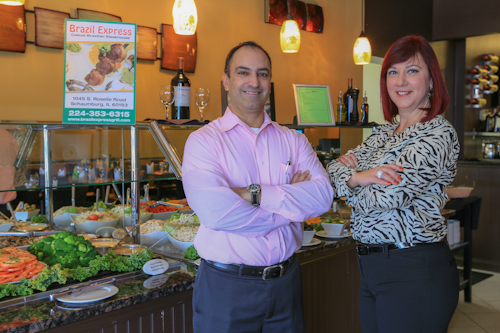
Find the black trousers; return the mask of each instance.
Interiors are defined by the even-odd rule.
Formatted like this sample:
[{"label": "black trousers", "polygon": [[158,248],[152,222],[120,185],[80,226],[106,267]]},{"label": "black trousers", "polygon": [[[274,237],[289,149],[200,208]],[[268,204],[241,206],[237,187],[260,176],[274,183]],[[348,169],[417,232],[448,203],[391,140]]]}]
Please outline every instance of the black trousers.
[{"label": "black trousers", "polygon": [[374,253],[366,255],[358,255],[358,262],[361,274],[360,297],[360,310],[361,324],[363,333],[414,333],[442,333],[446,331],[458,303],[459,281],[455,260],[446,242],[438,242],[401,250],[393,250],[383,253]]},{"label": "black trousers", "polygon": [[276,332],[297,333],[304,332],[302,296],[302,281],[299,261],[295,260],[291,268],[287,270],[283,276],[270,280],[265,281],[260,277],[240,276],[209,264],[202,260],[196,278],[193,293],[193,324],[195,332],[219,333],[258,332]]}]

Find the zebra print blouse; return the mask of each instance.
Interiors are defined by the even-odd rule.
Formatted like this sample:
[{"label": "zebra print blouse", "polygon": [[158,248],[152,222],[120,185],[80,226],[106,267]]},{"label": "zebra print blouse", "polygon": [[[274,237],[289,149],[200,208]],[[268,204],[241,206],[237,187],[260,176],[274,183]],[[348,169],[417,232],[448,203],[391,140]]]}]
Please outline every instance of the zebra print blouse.
[{"label": "zebra print blouse", "polygon": [[[389,124],[378,127],[361,145],[350,151],[355,154],[358,160],[357,169],[351,169],[334,160],[327,167],[332,185],[338,197],[347,196],[346,203],[352,207],[351,221],[354,239],[365,244],[380,244],[401,242],[410,243],[427,243],[440,241],[446,234],[446,226],[440,212],[447,200],[447,196],[443,191],[452,181],[456,174],[456,163],[459,152],[459,144],[456,132],[449,122],[441,116],[437,116],[431,120],[424,123],[418,123],[408,128],[403,133],[392,136],[398,124]],[[392,163],[404,167],[400,175],[403,180],[397,185],[385,185],[373,184],[350,189],[346,183],[355,172],[366,170]]]}]

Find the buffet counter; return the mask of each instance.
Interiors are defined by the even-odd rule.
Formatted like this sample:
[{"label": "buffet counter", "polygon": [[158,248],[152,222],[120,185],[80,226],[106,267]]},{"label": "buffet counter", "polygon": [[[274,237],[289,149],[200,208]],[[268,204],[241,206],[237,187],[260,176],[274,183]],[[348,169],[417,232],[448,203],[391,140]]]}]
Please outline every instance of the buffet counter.
[{"label": "buffet counter", "polygon": [[[119,291],[115,296],[99,302],[87,304],[68,305],[55,301],[38,301],[2,309],[0,316],[0,332],[11,333],[38,332],[46,330],[50,332],[136,332],[145,331],[149,332],[192,331],[192,304],[191,299],[195,276],[184,269],[169,272],[168,280],[157,288],[145,281],[151,282],[149,274],[136,276],[116,282]],[[323,239],[319,245],[301,248],[297,253],[303,269],[304,289],[304,304],[306,316],[306,325],[317,325],[323,323],[330,326],[335,319],[331,315],[320,318],[315,317],[322,312],[316,310],[314,315],[307,317],[319,304],[317,299],[323,299],[332,289],[327,286],[332,283],[337,283],[341,289],[357,291],[356,279],[350,283],[347,279],[349,274],[359,274],[356,269],[346,270],[345,263],[339,263],[337,267],[333,266],[324,268],[341,276],[341,280],[330,280],[328,284],[315,285],[315,289],[322,290],[323,295],[310,295],[311,277],[329,280],[329,275],[315,277],[316,266],[322,262],[335,261],[342,261],[346,254],[355,262],[355,243],[350,237],[334,242]],[[326,311],[332,307],[341,307],[350,302],[357,303],[357,299],[344,299],[335,295],[324,304]],[[349,308],[349,313],[343,313],[343,323],[357,321],[356,305]],[[189,271],[194,267],[188,265]]]}]

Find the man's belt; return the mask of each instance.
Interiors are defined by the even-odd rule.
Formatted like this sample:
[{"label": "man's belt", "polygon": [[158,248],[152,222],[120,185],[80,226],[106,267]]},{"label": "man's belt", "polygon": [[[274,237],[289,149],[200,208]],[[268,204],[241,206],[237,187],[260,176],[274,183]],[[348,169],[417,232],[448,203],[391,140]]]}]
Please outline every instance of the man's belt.
[{"label": "man's belt", "polygon": [[295,253],[287,260],[277,264],[268,266],[253,266],[241,264],[240,265],[234,264],[226,264],[204,259],[207,263],[214,266],[243,276],[253,276],[262,277],[263,280],[268,280],[280,277],[284,275],[287,270],[291,267],[295,260]]}]

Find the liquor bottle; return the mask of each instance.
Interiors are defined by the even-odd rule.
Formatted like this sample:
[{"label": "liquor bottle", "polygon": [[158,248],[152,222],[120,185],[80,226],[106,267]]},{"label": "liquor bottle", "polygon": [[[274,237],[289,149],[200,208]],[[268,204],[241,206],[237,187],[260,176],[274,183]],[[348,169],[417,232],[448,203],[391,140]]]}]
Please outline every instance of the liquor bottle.
[{"label": "liquor bottle", "polygon": [[497,75],[491,74],[491,75],[489,74],[484,77],[484,78],[487,82],[485,83],[490,84],[498,82],[499,78],[499,76]]},{"label": "liquor bottle", "polygon": [[363,124],[367,124],[368,122],[369,110],[369,106],[367,102],[367,99],[366,90],[365,93],[363,100],[363,104],[361,106],[362,113],[362,117],[361,121]]},{"label": "liquor bottle", "polygon": [[493,74],[497,72],[498,70],[498,66],[492,65],[484,65],[483,67],[486,71],[487,69],[487,74]]},{"label": "liquor bottle", "polygon": [[347,120],[347,112],[346,107],[344,103],[342,103],[342,91],[340,91],[338,98],[338,103],[336,106],[335,119],[336,125],[345,123]]},{"label": "liquor bottle", "polygon": [[174,95],[174,101],[172,105],[172,119],[189,119],[190,115],[190,98],[191,94],[190,87],[190,82],[188,78],[184,75],[184,58],[179,56],[178,61],[178,71],[176,76],[171,80],[171,85],[175,88]]},{"label": "liquor bottle", "polygon": [[499,57],[495,55],[491,54],[484,54],[482,57],[482,59],[486,62],[494,64],[498,64],[499,62]]},{"label": "liquor bottle", "polygon": [[499,121],[499,119],[500,121],[498,112],[496,112],[493,119],[493,132],[498,132],[499,130],[500,125]]},{"label": "liquor bottle", "polygon": [[492,84],[488,84],[484,86],[483,85],[482,92],[485,94],[490,94],[494,93],[498,91],[498,85]]},{"label": "liquor bottle", "polygon": [[487,103],[486,99],[480,98],[470,99],[470,105],[474,108],[479,108],[484,107]]},{"label": "liquor bottle", "polygon": [[358,122],[359,120],[359,119],[358,102],[359,90],[355,85],[355,87],[352,91],[353,107],[351,113],[351,117],[350,115],[351,122]]},{"label": "liquor bottle", "polygon": [[343,101],[346,108],[347,119],[347,123],[351,121],[351,115],[353,107],[353,98],[352,94],[353,90],[352,87],[352,83],[353,79],[349,77],[348,82],[348,88],[343,97],[344,101]]},{"label": "liquor bottle", "polygon": [[491,132],[493,129],[493,125],[494,119],[492,114],[490,113],[489,112],[485,119],[485,132]]}]

